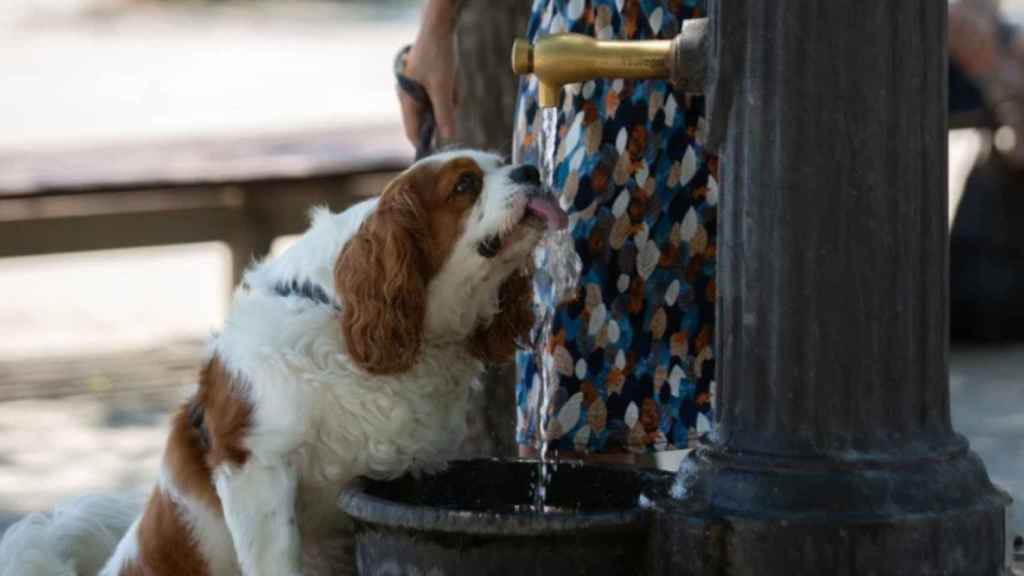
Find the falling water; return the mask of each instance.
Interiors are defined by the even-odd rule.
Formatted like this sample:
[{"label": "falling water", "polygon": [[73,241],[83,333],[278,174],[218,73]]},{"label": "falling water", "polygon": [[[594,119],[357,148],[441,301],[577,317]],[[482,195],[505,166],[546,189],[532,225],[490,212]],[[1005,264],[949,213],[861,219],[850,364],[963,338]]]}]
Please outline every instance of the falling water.
[{"label": "falling water", "polygon": [[[549,434],[552,418],[550,402],[552,394],[551,388],[557,380],[550,344],[554,312],[551,305],[543,307],[538,336],[534,344],[534,357],[540,382],[537,430],[538,453],[539,457],[537,482],[534,494],[534,511],[546,511],[546,489],[550,481],[550,465],[547,460]],[[539,246],[536,259],[539,268],[543,267],[551,279],[549,293],[542,295],[545,302],[560,302],[572,296],[577,285],[582,264],[575,251],[570,228],[546,234]],[[542,108],[542,132],[539,140],[542,182],[554,193],[554,177],[558,108]]]},{"label": "falling water", "polygon": [[697,480],[698,468],[696,462],[692,459],[686,456],[681,463],[675,479],[670,489],[670,495],[677,500],[685,500],[690,496],[693,486]]}]

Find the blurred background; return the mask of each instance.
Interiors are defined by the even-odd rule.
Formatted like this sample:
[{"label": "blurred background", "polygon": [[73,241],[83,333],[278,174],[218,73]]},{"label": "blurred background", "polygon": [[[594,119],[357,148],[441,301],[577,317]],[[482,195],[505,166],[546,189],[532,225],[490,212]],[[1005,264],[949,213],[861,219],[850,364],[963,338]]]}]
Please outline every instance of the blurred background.
[{"label": "blurred background", "polygon": [[307,206],[323,202],[338,208],[380,189],[375,183],[410,160],[413,151],[403,138],[393,84],[392,60],[398,48],[414,39],[419,6],[415,0],[236,2],[113,0],[2,0],[0,16],[0,530],[24,512],[49,508],[62,498],[93,489],[145,489],[154,477],[168,412],[193,388],[203,339],[223,321],[236,270],[267,249],[280,250],[304,225]]},{"label": "blurred background", "polygon": [[[49,508],[63,498],[96,489],[145,490],[154,478],[168,412],[192,390],[204,338],[222,322],[235,278],[252,256],[280,251],[304,225],[307,206],[319,203],[338,209],[378,191],[385,178],[411,160],[412,148],[404,141],[393,84],[392,60],[398,48],[414,39],[420,4],[418,0],[304,1],[3,0],[0,4],[0,530],[24,512]],[[1024,497],[1024,286],[1024,170],[1006,158],[1019,134],[999,101],[969,93],[951,115],[949,189],[951,211],[954,339],[951,372],[955,424],[983,457],[994,480]],[[1024,0],[1003,2],[1006,23],[1024,22]],[[1018,506],[1015,525],[1024,532],[1024,507]],[[1024,89],[1005,97],[1024,100]]]}]

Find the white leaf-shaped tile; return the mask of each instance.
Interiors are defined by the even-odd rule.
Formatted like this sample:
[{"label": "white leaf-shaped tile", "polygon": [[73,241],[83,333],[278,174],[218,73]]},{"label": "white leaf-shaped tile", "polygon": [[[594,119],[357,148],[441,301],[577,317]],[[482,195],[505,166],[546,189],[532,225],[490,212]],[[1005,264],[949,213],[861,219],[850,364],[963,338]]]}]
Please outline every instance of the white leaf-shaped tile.
[{"label": "white leaf-shaped tile", "polygon": [[637,422],[639,417],[639,411],[638,407],[635,402],[630,402],[625,412],[624,418],[624,422],[627,427],[628,428],[632,429]]},{"label": "white leaf-shaped tile", "polygon": [[680,283],[677,279],[672,281],[672,282],[666,290],[665,295],[665,302],[669,307],[674,306],[675,302],[677,301],[680,290]]},{"label": "white leaf-shaped tile", "polygon": [[[588,81],[583,85],[582,94],[583,98],[590,99],[592,96],[596,86],[594,81]],[[577,0],[572,0],[575,2]]]},{"label": "white leaf-shaped tile", "polygon": [[669,94],[666,99],[664,108],[665,116],[665,123],[667,127],[672,127],[674,124],[677,108],[677,103],[675,97],[671,94]]},{"label": "white leaf-shaped tile", "polygon": [[562,407],[558,414],[557,419],[561,429],[564,432],[572,430],[579,420],[581,412],[581,408],[583,396],[582,392],[578,392],[570,397],[566,403]]},{"label": "white leaf-shaped tile", "polygon": [[697,170],[698,165],[696,155],[692,146],[688,147],[681,164],[680,184],[684,186],[690,182]]},{"label": "white leaf-shaped tile", "polygon": [[626,292],[629,288],[630,284],[630,280],[629,276],[625,274],[621,274],[617,281],[617,287],[619,292]]},{"label": "white leaf-shaped tile", "polygon": [[649,173],[649,169],[645,166],[644,166],[637,170],[634,176],[636,182],[639,187],[643,187],[647,180]]},{"label": "white leaf-shaped tile", "polygon": [[673,367],[670,373],[669,378],[670,385],[677,389],[680,382],[685,376],[685,373],[678,364]]},{"label": "white leaf-shaped tile", "polygon": [[608,342],[613,344],[618,342],[620,335],[620,329],[618,323],[614,320],[610,320],[608,323],[607,334]]},{"label": "white leaf-shaped tile", "polygon": [[662,7],[658,7],[653,11],[649,17],[649,22],[652,32],[656,35],[660,32],[663,20],[664,13]]},{"label": "white leaf-shaped tile", "polygon": [[699,224],[697,215],[692,206],[684,217],[680,230],[681,236],[684,241],[689,242],[697,232]]},{"label": "white leaf-shaped tile", "polygon": [[615,220],[608,238],[609,246],[615,250],[620,250],[627,240],[631,228],[630,219],[626,216],[621,216]]},{"label": "white leaf-shaped tile", "polygon": [[577,379],[582,380],[586,377],[587,371],[587,363],[585,359],[581,358],[576,362],[575,369],[575,375]]},{"label": "white leaf-shaped tile", "polygon": [[592,312],[588,326],[588,331],[589,335],[594,336],[604,327],[607,319],[607,311],[606,307],[603,303],[599,303]]},{"label": "white leaf-shaped tile", "polygon": [[565,138],[564,143],[566,154],[576,149],[581,134],[582,126],[582,122],[585,116],[586,115],[581,112],[576,114]]},{"label": "white leaf-shaped tile", "polygon": [[616,148],[620,154],[625,150],[628,138],[628,133],[624,127],[619,129],[619,131],[616,137]]},{"label": "white leaf-shaped tile", "polygon": [[637,258],[637,270],[640,276],[645,280],[649,277],[656,267],[660,258],[660,251],[655,241],[648,241],[643,246]]},{"label": "white leaf-shaped tile", "polygon": [[616,198],[612,207],[612,215],[616,218],[620,218],[625,214],[630,202],[631,197],[629,191],[625,189],[623,189]]},{"label": "white leaf-shaped tile", "polygon": [[672,371],[669,375],[669,385],[672,389],[672,396],[679,397],[679,384],[683,379],[686,374],[678,364],[672,368]]},{"label": "white leaf-shaped tile", "polygon": [[697,125],[694,137],[694,141],[701,146],[705,146],[706,142],[707,125],[705,117],[702,116],[698,118]]},{"label": "white leaf-shaped tile", "polygon": [[704,434],[711,431],[711,426],[710,421],[706,415],[702,413],[698,413],[697,418],[696,426],[696,430],[698,434]]}]

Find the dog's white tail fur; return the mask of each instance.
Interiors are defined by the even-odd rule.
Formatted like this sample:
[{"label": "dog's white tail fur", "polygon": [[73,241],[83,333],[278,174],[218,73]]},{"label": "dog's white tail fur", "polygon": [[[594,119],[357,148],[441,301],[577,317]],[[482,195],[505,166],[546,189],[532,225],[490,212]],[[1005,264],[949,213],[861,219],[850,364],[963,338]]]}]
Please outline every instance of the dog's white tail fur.
[{"label": "dog's white tail fur", "polygon": [[141,510],[139,497],[96,495],[80,497],[46,514],[38,513],[27,516],[9,528],[0,542],[0,576],[96,576],[113,553],[119,541]]}]

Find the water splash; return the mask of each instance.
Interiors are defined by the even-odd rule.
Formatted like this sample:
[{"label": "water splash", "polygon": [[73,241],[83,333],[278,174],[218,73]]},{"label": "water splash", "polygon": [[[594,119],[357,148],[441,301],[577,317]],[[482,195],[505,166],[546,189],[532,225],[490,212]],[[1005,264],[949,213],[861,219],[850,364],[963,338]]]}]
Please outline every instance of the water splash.
[{"label": "water splash", "polygon": [[696,483],[699,470],[698,466],[694,459],[688,456],[680,463],[680,468],[670,489],[670,496],[677,500],[684,500],[690,496],[694,484]]},{"label": "water splash", "polygon": [[[540,405],[537,414],[538,472],[534,496],[534,510],[541,512],[546,511],[546,492],[551,479],[551,463],[547,462],[552,423],[556,421],[551,413],[552,389],[558,378],[550,345],[554,318],[554,309],[550,303],[564,301],[572,296],[577,286],[581,270],[581,262],[575,251],[571,229],[547,233],[539,244],[535,257],[538,269],[544,269],[550,279],[546,294],[541,294],[541,301],[545,302],[533,351],[535,364],[538,368]],[[542,183],[554,194],[554,179],[557,131],[558,108],[542,108],[542,131],[539,139]]]}]

